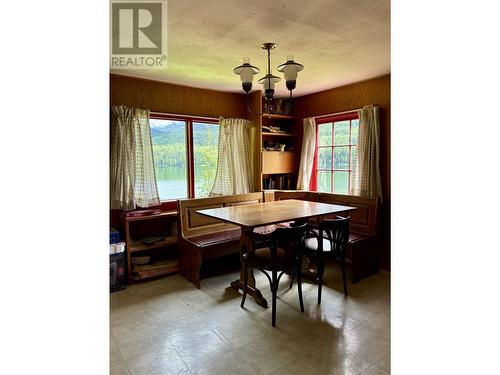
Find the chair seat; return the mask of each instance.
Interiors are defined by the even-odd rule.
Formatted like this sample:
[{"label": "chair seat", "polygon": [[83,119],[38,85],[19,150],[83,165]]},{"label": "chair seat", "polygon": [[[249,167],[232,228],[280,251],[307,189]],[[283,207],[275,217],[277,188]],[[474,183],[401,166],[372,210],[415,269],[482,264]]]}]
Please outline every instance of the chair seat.
[{"label": "chair seat", "polygon": [[[312,237],[314,238],[309,238],[305,240],[305,253],[313,253],[317,251],[318,245],[317,238]],[[329,240],[325,239],[323,239],[323,252],[327,253],[331,251],[331,248]],[[352,236],[356,239],[353,241],[351,241],[351,235],[349,236],[350,238],[349,243],[352,243],[365,238],[367,237],[359,235],[354,235]],[[349,245],[346,250],[346,256],[349,260],[351,257],[351,252],[352,250]]]},{"label": "chair seat", "polygon": [[[255,249],[253,254],[247,253],[243,254],[243,260],[248,263],[252,265],[260,268],[269,269],[271,262],[271,253],[268,247],[263,248]],[[288,265],[287,260],[285,256],[285,251],[281,248],[277,248],[277,258],[276,263],[278,268],[282,268],[283,266]]]},{"label": "chair seat", "polygon": [[[311,238],[307,238],[305,241],[305,251],[308,252],[315,252],[318,248],[318,242],[317,238],[313,237]],[[323,251],[326,252],[332,251],[331,250],[330,244],[328,240],[324,239],[323,242]]]},{"label": "chair seat", "polygon": [[[359,241],[364,240],[370,237],[369,235],[358,233],[350,232],[349,234],[349,238],[348,243],[353,243]],[[319,237],[319,230],[317,229],[315,229],[313,230],[317,237],[318,235]],[[323,249],[325,250],[323,251],[330,251],[330,249],[328,246],[328,250]],[[317,240],[314,244],[315,247],[317,244]],[[327,234],[324,234],[324,238],[327,238],[326,235]],[[313,244],[314,243],[311,243],[311,247]]]},{"label": "chair seat", "polygon": [[262,235],[268,235],[270,236],[276,229],[281,228],[289,228],[292,222],[282,222],[284,223],[272,224],[268,225],[255,228],[254,227],[253,233],[254,233]]}]

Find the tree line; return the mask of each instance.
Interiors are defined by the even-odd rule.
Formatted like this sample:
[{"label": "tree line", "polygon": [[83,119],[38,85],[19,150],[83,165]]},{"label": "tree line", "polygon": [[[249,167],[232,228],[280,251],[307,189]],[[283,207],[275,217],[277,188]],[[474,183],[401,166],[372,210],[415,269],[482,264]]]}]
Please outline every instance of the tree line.
[{"label": "tree line", "polygon": [[[153,154],[156,166],[163,167],[186,167],[186,148],[184,144],[176,143],[178,144],[171,144],[155,145],[153,148]],[[217,151],[217,147],[211,146],[200,146],[195,148],[194,153],[194,162],[195,166],[209,166],[216,165],[218,152]]]}]

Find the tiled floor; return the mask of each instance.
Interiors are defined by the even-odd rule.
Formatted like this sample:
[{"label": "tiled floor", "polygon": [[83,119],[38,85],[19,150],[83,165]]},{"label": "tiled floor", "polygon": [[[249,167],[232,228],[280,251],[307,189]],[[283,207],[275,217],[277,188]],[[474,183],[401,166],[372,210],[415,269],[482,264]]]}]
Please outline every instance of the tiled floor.
[{"label": "tiled floor", "polygon": [[[307,281],[303,284],[305,312],[300,312],[296,285],[289,291],[287,287],[289,279],[286,275],[282,278],[277,305],[277,328],[271,328],[271,311],[258,306],[251,297],[246,300],[245,309],[240,308],[241,295],[227,286],[239,275],[237,271],[202,280],[202,289],[198,290],[182,277],[177,275],[133,286],[111,295],[111,318],[110,358],[111,374],[284,374],[361,374],[365,375],[390,374],[390,336],[389,321],[390,307],[389,274],[383,272],[354,284],[349,284],[349,297],[344,298],[338,266],[332,265],[327,270],[321,305],[317,305],[317,285]],[[256,271],[257,285],[270,303],[269,285],[264,276]]]}]

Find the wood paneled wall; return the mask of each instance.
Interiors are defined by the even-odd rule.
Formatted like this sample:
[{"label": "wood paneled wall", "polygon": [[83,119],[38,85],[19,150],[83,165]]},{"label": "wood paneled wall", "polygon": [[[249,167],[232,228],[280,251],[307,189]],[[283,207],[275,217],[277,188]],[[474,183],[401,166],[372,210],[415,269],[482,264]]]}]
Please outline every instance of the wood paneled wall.
[{"label": "wood paneled wall", "polygon": [[[247,118],[251,123],[249,131],[249,143],[251,165],[252,165],[254,188],[255,191],[262,191],[261,161],[261,147],[262,149],[261,135],[262,117],[252,113],[247,109]],[[249,95],[248,103],[250,108],[257,113],[262,113],[262,91],[256,90]]]},{"label": "wood paneled wall", "polygon": [[380,206],[378,230],[381,262],[381,266],[385,269],[390,269],[390,186],[391,177],[390,172],[390,74],[387,75],[345,86],[332,89],[296,98],[293,107],[295,111],[295,115],[301,118],[330,114],[355,109],[371,104],[380,106],[381,125],[380,132],[381,153],[380,158],[380,163],[383,197],[383,202]]},{"label": "wood paneled wall", "polygon": [[221,116],[228,117],[246,118],[246,108],[244,95],[236,93],[231,93],[190,87],[143,79],[111,74],[110,77],[110,99],[112,105],[123,105],[142,108],[157,112],[197,116],[217,117]]}]

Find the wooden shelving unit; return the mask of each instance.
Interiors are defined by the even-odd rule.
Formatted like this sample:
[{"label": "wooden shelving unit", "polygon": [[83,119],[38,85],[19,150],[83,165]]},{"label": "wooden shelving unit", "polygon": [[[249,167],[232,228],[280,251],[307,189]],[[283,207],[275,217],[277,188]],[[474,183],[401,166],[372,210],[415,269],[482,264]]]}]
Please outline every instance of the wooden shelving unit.
[{"label": "wooden shelving unit", "polygon": [[177,261],[171,260],[168,260],[157,263],[156,265],[148,266],[136,266],[137,272],[133,279],[135,281],[144,280],[152,277],[156,277],[169,274],[178,272],[179,267]]},{"label": "wooden shelving unit", "polygon": [[[137,281],[149,278],[178,272],[178,264],[176,250],[176,246],[178,242],[177,227],[177,211],[165,211],[155,214],[143,216],[122,217],[126,244],[128,283],[131,284]],[[149,264],[137,266],[134,268],[132,260],[136,256],[150,256],[153,261]],[[142,242],[141,238],[159,236],[164,238],[153,243],[146,243]]]},{"label": "wooden shelving unit", "polygon": [[[298,160],[297,155],[296,128],[295,124],[296,120],[294,116],[278,114],[263,114],[261,118],[261,175],[260,177],[263,190],[270,189],[295,189],[296,183],[297,164]],[[263,126],[279,127],[284,133],[278,132],[274,133],[266,131]],[[279,147],[274,150],[269,150],[279,145],[285,145],[284,151]]]},{"label": "wooden shelving unit", "polygon": [[[251,158],[254,172],[255,190],[260,191],[264,189],[269,189],[271,185],[278,190],[281,184],[285,184],[280,188],[292,189],[296,189],[296,181],[300,148],[297,130],[298,119],[294,116],[281,114],[269,114],[256,115],[253,113],[263,113],[264,105],[262,95],[262,91],[253,91],[248,98],[248,104],[253,112],[247,111],[247,119],[251,121],[250,134],[249,133]],[[279,144],[278,143],[286,145],[284,151],[280,149],[272,151],[265,150],[266,146]],[[284,130],[284,133],[272,132],[263,128],[263,125],[278,127]]]},{"label": "wooden shelving unit", "polygon": [[131,241],[128,247],[130,253],[141,251],[154,249],[164,247],[169,245],[173,245],[177,244],[177,237],[168,237],[164,239],[164,240],[156,242],[152,244],[145,244],[139,241]]}]

